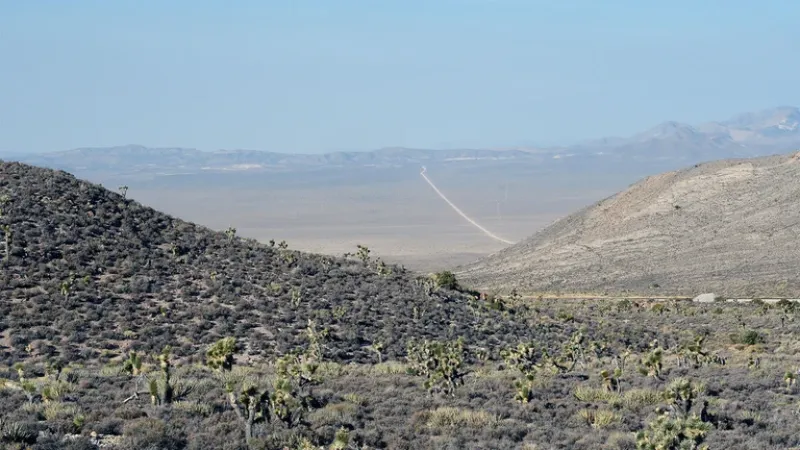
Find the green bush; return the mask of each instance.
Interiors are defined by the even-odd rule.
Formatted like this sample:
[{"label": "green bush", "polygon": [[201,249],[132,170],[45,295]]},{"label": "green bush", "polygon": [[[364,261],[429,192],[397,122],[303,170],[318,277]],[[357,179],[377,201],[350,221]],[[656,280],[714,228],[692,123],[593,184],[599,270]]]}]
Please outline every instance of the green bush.
[{"label": "green bush", "polygon": [[748,345],[755,345],[766,342],[764,338],[761,334],[754,330],[748,330],[743,332],[731,335],[731,341],[733,344]]},{"label": "green bush", "polygon": [[444,271],[433,274],[434,282],[437,288],[443,288],[453,290],[455,290],[459,288],[458,282],[455,276],[452,272],[448,271]]}]

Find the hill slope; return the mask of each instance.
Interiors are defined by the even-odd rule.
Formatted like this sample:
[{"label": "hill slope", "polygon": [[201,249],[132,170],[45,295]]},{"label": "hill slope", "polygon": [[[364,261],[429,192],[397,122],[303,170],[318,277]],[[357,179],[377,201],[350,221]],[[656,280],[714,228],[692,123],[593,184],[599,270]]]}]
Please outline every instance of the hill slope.
[{"label": "hill slope", "polygon": [[[473,297],[453,291],[427,291],[412,274],[394,266],[389,274],[378,274],[374,263],[366,266],[361,261],[301,253],[217,232],[166,215],[63,172],[14,163],[0,163],[1,226],[0,255],[5,258],[0,276],[0,361],[8,363],[30,357],[61,358],[76,361],[106,358],[130,349],[153,352],[172,344],[178,357],[201,357],[207,345],[224,336],[236,336],[244,344],[250,357],[278,355],[306,343],[305,330],[312,319],[320,329],[329,328],[328,357],[338,361],[374,359],[367,346],[381,342],[385,358],[403,354],[410,338],[439,338],[463,333],[467,341],[501,342],[531,333],[527,327],[491,310],[478,317],[468,304]],[[8,253],[3,244],[8,236]]]},{"label": "hill slope", "polygon": [[717,161],[646,178],[624,191],[564,218],[526,240],[456,271],[459,277],[477,286],[494,288],[513,287],[527,291],[599,292],[618,293],[626,292],[689,295],[711,291],[721,295],[738,296],[799,295],[800,289],[797,268],[800,263],[800,203],[800,153],[757,158]]}]

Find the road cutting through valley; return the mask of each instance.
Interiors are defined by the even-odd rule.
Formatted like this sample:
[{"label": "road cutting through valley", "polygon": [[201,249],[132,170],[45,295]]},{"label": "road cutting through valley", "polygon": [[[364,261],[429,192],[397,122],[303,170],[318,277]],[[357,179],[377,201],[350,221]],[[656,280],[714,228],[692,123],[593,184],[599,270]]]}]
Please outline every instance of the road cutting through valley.
[{"label": "road cutting through valley", "polygon": [[444,201],[458,214],[464,219],[477,228],[488,237],[507,244],[514,244],[515,242],[507,240],[494,234],[479,224],[474,220],[468,216],[462,211],[444,195],[428,177],[426,174],[426,167],[423,166],[420,174],[425,180]]}]

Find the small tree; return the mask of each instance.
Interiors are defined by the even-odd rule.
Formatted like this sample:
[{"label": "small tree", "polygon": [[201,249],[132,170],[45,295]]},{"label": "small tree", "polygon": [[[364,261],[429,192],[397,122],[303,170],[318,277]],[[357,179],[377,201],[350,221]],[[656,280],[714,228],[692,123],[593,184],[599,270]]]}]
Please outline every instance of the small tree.
[{"label": "small tree", "polygon": [[442,288],[451,290],[455,290],[459,288],[459,285],[455,276],[452,272],[448,271],[444,271],[436,273],[432,275],[436,288]]}]

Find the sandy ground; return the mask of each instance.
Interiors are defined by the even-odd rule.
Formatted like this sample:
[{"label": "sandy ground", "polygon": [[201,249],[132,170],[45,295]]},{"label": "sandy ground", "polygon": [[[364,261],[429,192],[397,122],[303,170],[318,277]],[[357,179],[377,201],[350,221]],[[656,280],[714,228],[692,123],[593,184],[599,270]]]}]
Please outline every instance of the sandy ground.
[{"label": "sandy ground", "polygon": [[[179,180],[130,186],[129,197],[178,217],[221,230],[233,225],[239,235],[264,241],[285,239],[290,247],[307,251],[338,255],[355,250],[358,244],[365,245],[384,260],[403,264],[414,270],[431,271],[454,267],[500,250],[507,245],[488,237],[455,213],[417,173],[389,174],[384,179],[368,180],[356,179],[333,182],[272,182],[262,179],[245,180],[241,178],[219,179],[204,184],[203,180]],[[431,170],[429,174],[439,187],[459,208],[492,233],[516,243],[561,217],[598,200],[624,186],[626,180],[597,180],[580,185],[576,180],[550,180],[523,173],[486,173],[477,181],[474,174]]]}]

